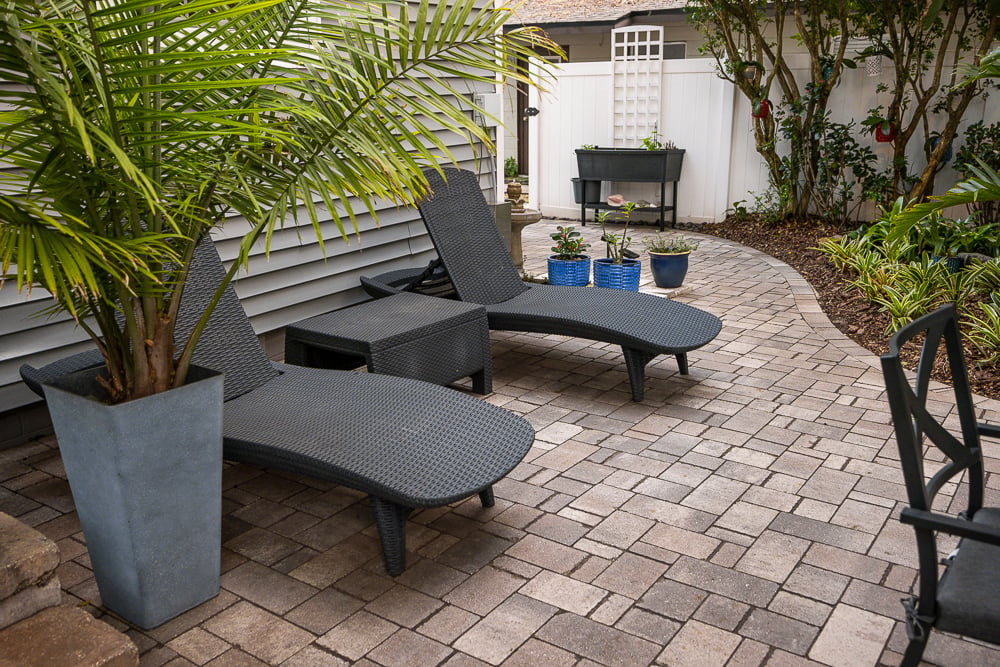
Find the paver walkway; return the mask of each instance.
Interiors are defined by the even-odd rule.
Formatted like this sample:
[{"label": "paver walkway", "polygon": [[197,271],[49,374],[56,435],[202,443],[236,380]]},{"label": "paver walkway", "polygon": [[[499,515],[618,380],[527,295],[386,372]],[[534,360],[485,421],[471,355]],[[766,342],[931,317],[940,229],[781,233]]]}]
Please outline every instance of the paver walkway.
[{"label": "paver walkway", "polygon": [[[395,580],[385,575],[370,511],[358,493],[309,480],[236,465],[225,470],[222,592],[217,598],[151,631],[138,631],[105,614],[137,641],[144,665],[339,665],[701,665],[897,664],[905,641],[900,601],[915,579],[914,537],[895,518],[904,495],[876,358],[836,332],[819,309],[808,286],[791,268],[757,251],[706,236],[678,299],[720,315],[725,325],[716,342],[691,353],[691,376],[678,376],[672,357],[650,364],[644,402],[632,403],[621,353],[616,347],[567,337],[494,332],[494,390],[487,400],[527,416],[538,431],[536,445],[522,465],[496,487],[497,507],[483,511],[477,500],[412,515],[409,569]],[[0,452],[0,507],[58,541],[63,561],[59,571],[67,599],[103,614],[53,438]],[[941,665],[1000,664],[1000,650],[937,633],[924,657]],[[544,221],[525,229],[526,270],[541,274],[554,222]],[[992,503],[998,502],[1000,443],[985,442]],[[1000,423],[1000,403],[979,401],[985,420]]]}]

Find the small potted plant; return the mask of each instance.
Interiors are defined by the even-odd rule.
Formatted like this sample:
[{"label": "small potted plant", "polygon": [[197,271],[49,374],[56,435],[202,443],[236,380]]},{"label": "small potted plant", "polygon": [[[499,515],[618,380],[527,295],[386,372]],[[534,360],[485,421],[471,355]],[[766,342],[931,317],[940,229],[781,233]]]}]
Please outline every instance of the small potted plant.
[{"label": "small potted plant", "polygon": [[663,288],[673,288],[680,287],[687,273],[690,253],[698,248],[698,242],[679,235],[658,236],[645,241],[646,250],[650,255],[650,266],[656,286]]},{"label": "small potted plant", "polygon": [[581,233],[575,230],[573,226],[557,226],[557,231],[549,235],[555,243],[551,249],[554,254],[548,257],[548,274],[549,284],[555,285],[586,286],[590,281],[590,272],[591,260],[589,256],[582,253],[590,246],[585,241]]},{"label": "small potted plant", "polygon": [[630,257],[635,254],[628,249],[632,239],[628,234],[630,215],[635,206],[635,202],[625,202],[620,210],[625,222],[624,228],[618,233],[609,232],[605,226],[609,211],[601,211],[596,218],[602,227],[602,238],[607,244],[608,258],[594,259],[594,286],[638,291],[641,268],[641,260]]}]

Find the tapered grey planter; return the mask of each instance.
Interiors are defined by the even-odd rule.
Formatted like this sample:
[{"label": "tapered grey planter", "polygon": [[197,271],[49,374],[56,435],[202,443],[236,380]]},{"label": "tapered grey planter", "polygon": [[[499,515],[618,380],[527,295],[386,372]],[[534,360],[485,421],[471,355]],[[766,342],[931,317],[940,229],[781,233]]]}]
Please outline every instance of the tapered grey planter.
[{"label": "tapered grey planter", "polygon": [[95,380],[97,370],[74,373],[45,386],[45,395],[103,604],[140,628],[152,628],[218,594],[220,566],[223,376],[203,369],[192,369],[187,386],[117,405],[107,405],[93,397],[102,392]]}]

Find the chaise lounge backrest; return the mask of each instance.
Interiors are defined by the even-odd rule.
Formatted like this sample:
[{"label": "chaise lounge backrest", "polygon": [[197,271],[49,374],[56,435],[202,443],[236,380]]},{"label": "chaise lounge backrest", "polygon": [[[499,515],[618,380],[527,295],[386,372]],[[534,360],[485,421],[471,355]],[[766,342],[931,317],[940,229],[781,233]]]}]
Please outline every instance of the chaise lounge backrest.
[{"label": "chaise lounge backrest", "polygon": [[461,300],[486,305],[505,302],[530,288],[523,282],[495,225],[493,213],[487,204],[476,175],[469,171],[443,167],[444,178],[433,168],[423,170],[433,192],[418,207],[425,224]]},{"label": "chaise lounge backrest", "polygon": [[[264,352],[231,284],[226,289],[202,334],[193,357],[193,363],[225,373],[225,400],[229,400],[259,387],[277,375],[277,371]],[[184,340],[196,324],[225,275],[225,269],[210,237],[198,244],[179,314],[175,338],[179,341]]]}]

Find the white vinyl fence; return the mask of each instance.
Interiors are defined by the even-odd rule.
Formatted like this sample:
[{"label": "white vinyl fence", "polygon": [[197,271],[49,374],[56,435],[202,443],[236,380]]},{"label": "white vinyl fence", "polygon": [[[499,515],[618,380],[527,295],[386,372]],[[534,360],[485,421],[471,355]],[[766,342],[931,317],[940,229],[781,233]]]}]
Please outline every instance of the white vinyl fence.
[{"label": "white vinyl fence", "polygon": [[[717,77],[714,59],[664,60],[660,97],[659,133],[662,139],[668,139],[686,151],[677,196],[678,221],[704,222],[721,221],[734,201],[753,202],[753,193],[763,193],[768,187],[767,169],[754,148],[749,102],[730,83]],[[612,62],[564,63],[545,94],[532,89],[529,103],[541,112],[529,121],[529,170],[532,203],[546,216],[579,220],[580,208],[574,201],[570,179],[578,175],[574,150],[586,144],[608,147],[613,146],[612,113],[613,103]],[[888,82],[888,67],[880,77],[869,77],[863,67],[845,72],[831,104],[833,122],[863,121],[871,108],[888,102],[888,93],[877,93],[876,86],[881,81]],[[975,101],[960,126],[955,149],[961,148],[964,129],[979,119],[989,123],[1000,121],[1000,105]],[[651,184],[606,183],[604,195],[619,193],[631,200],[644,199],[657,204],[659,187]],[[878,158],[887,164],[892,152],[888,144],[876,144],[871,136],[864,135],[858,141],[872,145]],[[957,180],[957,175],[949,166],[936,177],[937,192],[944,191]],[[803,81],[807,77],[808,57],[794,56],[788,60]],[[911,163],[917,170],[923,163],[920,137],[911,141]],[[875,209],[869,205],[862,214],[872,216]]]}]

